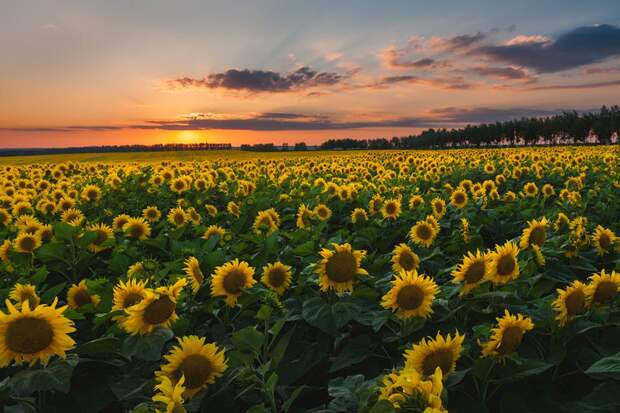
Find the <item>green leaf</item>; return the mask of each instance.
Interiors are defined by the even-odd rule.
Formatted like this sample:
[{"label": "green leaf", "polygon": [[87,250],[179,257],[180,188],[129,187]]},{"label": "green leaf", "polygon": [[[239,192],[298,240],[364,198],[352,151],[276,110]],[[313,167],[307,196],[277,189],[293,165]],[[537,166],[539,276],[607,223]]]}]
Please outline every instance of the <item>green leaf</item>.
[{"label": "green leaf", "polygon": [[79,228],[70,225],[63,222],[58,222],[54,227],[54,235],[57,240],[62,241],[69,241],[73,239],[80,232]]},{"label": "green leaf", "polygon": [[38,391],[47,391],[54,390],[63,393],[68,393],[71,386],[71,379],[74,369],[78,363],[78,357],[75,355],[70,355],[65,359],[58,359],[51,362],[48,366],[34,369],[31,368],[22,370],[15,374],[11,379],[10,385],[13,393],[20,395],[28,396]]},{"label": "green leaf", "polygon": [[600,378],[605,377],[616,379],[620,379],[620,351],[614,355],[602,358],[590,366],[585,372],[587,374],[591,376]]},{"label": "green leaf", "polygon": [[341,352],[335,357],[329,370],[330,373],[334,372],[358,363],[366,359],[371,352],[370,350],[371,342],[370,338],[365,335],[361,335],[343,343]]},{"label": "green leaf", "polygon": [[320,329],[329,334],[335,334],[336,330],[336,325],[332,315],[331,307],[320,297],[313,297],[303,303],[302,312],[302,318],[309,324]]},{"label": "green leaf", "polygon": [[265,339],[264,334],[260,332],[258,332],[255,328],[250,326],[236,332],[232,336],[232,340],[233,344],[237,350],[242,351],[251,351],[258,354],[259,353]]},{"label": "green leaf", "polygon": [[67,283],[63,282],[61,283],[56,285],[52,287],[51,287],[44,292],[41,297],[41,301],[44,303],[52,303],[54,299],[55,298],[62,292],[66,284]]},{"label": "green leaf", "polygon": [[143,336],[128,336],[122,344],[122,353],[127,357],[133,357],[144,360],[155,361],[161,359],[162,350],[165,344],[174,337],[172,330],[165,328],[159,328],[149,335]]},{"label": "green leaf", "polygon": [[385,400],[380,400],[370,409],[369,413],[395,413],[396,411],[392,405],[392,404]]},{"label": "green leaf", "polygon": [[112,336],[108,336],[95,339],[88,342],[83,343],[76,347],[75,352],[80,355],[86,355],[91,356],[98,355],[115,353],[119,350],[120,340],[117,338]]},{"label": "green leaf", "polygon": [[277,342],[274,346],[271,352],[271,359],[275,369],[279,364],[285,354],[289,344],[292,336],[295,330],[295,327],[293,327],[284,334]]},{"label": "green leaf", "polygon": [[290,395],[286,401],[282,404],[282,409],[284,413],[288,413],[288,412],[295,401],[299,396],[301,392],[308,388],[308,386],[304,385],[297,387]]},{"label": "green leaf", "polygon": [[42,283],[46,279],[49,272],[45,266],[41,267],[31,276],[30,280],[33,284],[38,285]]},{"label": "green leaf", "polygon": [[63,244],[55,242],[51,242],[41,246],[36,252],[36,255],[39,260],[45,263],[63,261],[66,248]]}]

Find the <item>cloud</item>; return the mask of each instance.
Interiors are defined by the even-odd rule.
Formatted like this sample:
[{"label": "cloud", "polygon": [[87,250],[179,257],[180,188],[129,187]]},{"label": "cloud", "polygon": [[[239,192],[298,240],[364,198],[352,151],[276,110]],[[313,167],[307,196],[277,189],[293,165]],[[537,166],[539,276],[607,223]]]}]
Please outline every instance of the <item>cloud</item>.
[{"label": "cloud", "polygon": [[514,108],[490,108],[486,107],[470,108],[446,107],[442,108],[437,108],[433,109],[428,112],[433,117],[446,123],[479,123],[503,121],[524,117],[534,117],[549,116],[563,111],[561,110],[551,110],[543,109],[518,107]]},{"label": "cloud", "polygon": [[498,79],[507,80],[518,80],[525,79],[529,80],[531,79],[529,75],[525,70],[521,68],[505,67],[493,67],[477,66],[479,67],[474,67],[468,70],[478,75],[490,77]]},{"label": "cloud", "polygon": [[470,48],[473,45],[485,40],[488,36],[486,33],[478,32],[474,34],[465,34],[459,35],[449,38],[437,38],[433,39],[431,43],[434,49],[445,51],[450,51],[455,52]]},{"label": "cloud", "polygon": [[500,45],[487,45],[478,47],[472,50],[469,54],[484,56],[492,61],[503,62],[514,65],[530,68],[539,73],[552,73],[571,69],[586,65],[600,62],[612,57],[620,55],[620,27],[612,25],[605,24],[592,26],[579,27],[562,34],[552,41],[542,36],[517,36],[507,43]]},{"label": "cloud", "polygon": [[585,83],[571,84],[558,84],[544,85],[532,87],[529,87],[523,90],[530,91],[559,90],[572,90],[606,87],[620,86],[620,80],[608,80],[610,81],[589,82]]},{"label": "cloud", "polygon": [[215,89],[223,89],[233,91],[242,91],[254,93],[277,93],[298,91],[316,87],[329,87],[340,83],[352,75],[352,73],[341,74],[333,72],[320,72],[307,67],[301,67],[293,72],[284,74],[278,72],[265,70],[231,69],[224,72],[210,74],[203,78],[182,77],[166,81],[167,86],[172,89],[198,88]]},{"label": "cloud", "polygon": [[378,81],[361,87],[379,89],[385,88],[395,84],[405,83],[408,84],[417,84],[435,87],[448,90],[465,90],[474,88],[475,84],[469,82],[462,76],[452,76],[429,78],[431,77],[421,77],[413,75],[400,75],[398,76],[387,76],[380,79]]}]

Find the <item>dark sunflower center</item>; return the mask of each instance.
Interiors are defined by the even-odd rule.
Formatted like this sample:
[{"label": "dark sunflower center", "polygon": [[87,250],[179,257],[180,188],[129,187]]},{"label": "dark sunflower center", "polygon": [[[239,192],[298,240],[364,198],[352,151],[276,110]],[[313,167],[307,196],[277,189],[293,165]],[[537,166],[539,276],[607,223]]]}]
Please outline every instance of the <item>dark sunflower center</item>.
[{"label": "dark sunflower center", "polygon": [[418,308],[422,303],[424,299],[424,292],[419,286],[413,285],[408,285],[401,288],[398,292],[396,301],[399,308],[406,310],[413,310]]},{"label": "dark sunflower center", "polygon": [[465,273],[464,277],[467,284],[472,284],[476,283],[482,279],[485,273],[485,263],[482,261],[474,261],[469,267]]},{"label": "dark sunflower center", "polygon": [[610,281],[601,281],[598,285],[594,294],[593,300],[598,303],[605,303],[611,301],[615,296],[617,292],[617,287],[615,283]]},{"label": "dark sunflower center", "polygon": [[566,309],[569,316],[580,314],[585,310],[585,296],[584,292],[580,290],[576,290],[567,296],[565,300]]},{"label": "dark sunflower center", "polygon": [[443,210],[443,205],[438,203],[439,204],[435,204],[435,209],[437,213],[441,213]]},{"label": "dark sunflower center", "polygon": [[607,250],[609,247],[611,243],[611,239],[610,238],[607,234],[603,233],[602,233],[599,238],[599,244],[602,249]]},{"label": "dark sunflower center", "polygon": [[156,210],[152,209],[148,210],[147,211],[147,216],[152,219],[156,218],[157,214]]},{"label": "dark sunflower center", "polygon": [[184,188],[184,183],[181,181],[176,181],[174,185],[175,187],[175,189],[179,190]]},{"label": "dark sunflower center", "polygon": [[524,333],[522,329],[517,326],[510,326],[504,330],[501,342],[496,350],[501,354],[506,354],[513,353],[519,346],[521,344]]},{"label": "dark sunflower center", "polygon": [[118,220],[117,222],[117,226],[120,230],[121,229],[125,226],[124,225],[128,223],[128,221],[126,220]]},{"label": "dark sunflower center", "polygon": [[139,238],[144,234],[144,230],[143,226],[136,224],[129,227],[129,231],[128,231],[131,237],[135,238]]},{"label": "dark sunflower center", "polygon": [[202,283],[204,277],[198,265],[193,265],[190,270],[191,276],[197,281],[201,283]]},{"label": "dark sunflower center", "polygon": [[180,225],[184,223],[184,217],[182,214],[178,213],[174,215],[174,221],[176,225]]},{"label": "dark sunflower center", "polygon": [[331,281],[338,282],[347,282],[353,280],[354,277],[357,271],[357,263],[355,257],[350,252],[344,251],[337,252],[328,259],[326,266],[326,272],[327,276]]},{"label": "dark sunflower center", "polygon": [[213,371],[213,367],[209,359],[199,354],[192,354],[184,358],[184,359],[175,373],[179,379],[183,374],[185,377],[185,386],[189,389],[195,389],[200,387],[208,381]]},{"label": "dark sunflower center", "polygon": [[144,311],[143,319],[148,323],[154,325],[160,324],[165,322],[171,317],[174,312],[175,308],[175,304],[167,295],[163,295],[148,305]]},{"label": "dark sunflower center", "polygon": [[406,251],[405,251],[400,254],[398,261],[399,265],[406,271],[410,271],[414,269],[416,265],[416,262],[414,256],[410,252]]},{"label": "dark sunflower center", "polygon": [[546,232],[544,227],[542,226],[536,226],[538,227],[533,228],[530,234],[530,235],[529,239],[531,244],[537,245],[540,247],[543,245],[546,239]]},{"label": "dark sunflower center", "polygon": [[286,279],[286,272],[281,268],[275,268],[269,271],[268,278],[270,283],[273,287],[277,288],[281,286],[282,286]]},{"label": "dark sunflower center", "polygon": [[5,335],[6,346],[13,352],[25,354],[34,354],[47,348],[52,343],[54,335],[52,327],[46,320],[32,317],[24,317],[11,322],[7,327]]},{"label": "dark sunflower center", "polygon": [[230,294],[239,294],[246,283],[246,277],[245,273],[238,269],[234,269],[224,276],[223,287],[226,292]]},{"label": "dark sunflower center", "polygon": [[387,205],[386,203],[386,212],[390,215],[392,215],[396,213],[396,205],[392,203],[388,203]]},{"label": "dark sunflower center", "polygon": [[91,295],[84,289],[80,289],[74,296],[74,299],[77,306],[80,307],[84,305],[90,304],[92,301]]},{"label": "dark sunflower center", "polygon": [[445,375],[451,370],[453,361],[453,355],[451,349],[438,349],[428,354],[424,359],[422,364],[423,374],[428,376],[432,375],[437,367],[441,368],[443,374]]},{"label": "dark sunflower center", "polygon": [[143,297],[141,294],[135,293],[127,293],[123,300],[123,308],[127,308],[132,306],[142,301]]},{"label": "dark sunflower center", "polygon": [[93,240],[93,244],[98,245],[102,244],[104,242],[108,239],[108,236],[106,232],[101,230],[98,230],[96,233],[96,238]]},{"label": "dark sunflower center", "polygon": [[463,193],[459,192],[460,193],[456,193],[455,196],[454,201],[455,199],[455,203],[459,205],[464,203],[465,201],[465,196]]},{"label": "dark sunflower center", "polygon": [[510,255],[503,255],[498,259],[497,270],[498,275],[502,276],[506,276],[510,275],[514,270],[516,266],[515,259]]},{"label": "dark sunflower center", "polygon": [[327,210],[323,208],[322,208],[317,211],[317,212],[319,216],[323,218],[327,216]]},{"label": "dark sunflower center", "polygon": [[423,224],[417,227],[417,234],[419,238],[423,240],[427,240],[430,239],[431,235],[431,230],[429,226],[425,224]]},{"label": "dark sunflower center", "polygon": [[87,197],[91,200],[95,200],[97,198],[98,194],[95,190],[91,190],[87,193]]},{"label": "dark sunflower center", "polygon": [[21,248],[25,251],[30,251],[34,250],[35,244],[35,239],[32,237],[26,237],[22,239],[21,238],[20,244]]}]

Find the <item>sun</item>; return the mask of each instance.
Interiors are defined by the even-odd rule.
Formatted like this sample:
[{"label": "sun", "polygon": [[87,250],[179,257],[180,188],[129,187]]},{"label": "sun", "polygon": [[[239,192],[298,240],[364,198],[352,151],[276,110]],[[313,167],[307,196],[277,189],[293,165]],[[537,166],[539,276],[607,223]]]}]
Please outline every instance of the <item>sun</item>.
[{"label": "sun", "polygon": [[183,143],[187,144],[205,142],[206,138],[202,136],[196,131],[187,130],[178,132],[175,137],[175,141],[179,143]]}]

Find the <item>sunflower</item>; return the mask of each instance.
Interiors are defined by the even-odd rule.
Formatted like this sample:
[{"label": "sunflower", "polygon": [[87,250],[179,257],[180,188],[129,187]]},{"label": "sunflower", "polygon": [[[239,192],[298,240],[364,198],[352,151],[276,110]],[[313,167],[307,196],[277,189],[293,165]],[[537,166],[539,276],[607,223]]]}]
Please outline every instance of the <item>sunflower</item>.
[{"label": "sunflower", "polygon": [[468,198],[467,193],[464,189],[460,188],[457,188],[456,190],[452,192],[451,197],[451,205],[452,205],[457,208],[460,209],[466,206],[468,202]]},{"label": "sunflower", "polygon": [[96,234],[96,238],[87,246],[89,250],[96,253],[111,248],[108,246],[101,246],[107,241],[113,238],[113,231],[111,227],[105,224],[102,223],[94,225],[87,226],[87,230]]},{"label": "sunflower", "polygon": [[225,303],[232,308],[236,303],[238,298],[241,294],[243,289],[251,288],[256,282],[253,277],[255,270],[247,262],[236,259],[216,268],[212,276],[211,291],[211,296],[226,296]]},{"label": "sunflower", "polygon": [[219,348],[215,343],[205,343],[205,338],[196,336],[187,336],[182,338],[178,338],[179,345],[173,347],[169,353],[163,357],[167,362],[162,365],[160,370],[155,373],[157,377],[168,377],[173,383],[177,383],[184,375],[185,378],[185,390],[183,397],[188,398],[192,397],[210,384],[214,383],[216,378],[222,375],[227,368],[227,362],[225,358],[224,350]]},{"label": "sunflower", "polygon": [[20,232],[24,232],[32,234],[36,233],[42,225],[40,221],[36,218],[32,216],[28,215],[22,215],[15,220],[15,225],[19,230]]},{"label": "sunflower", "polygon": [[131,279],[126,282],[120,280],[113,290],[113,304],[111,310],[114,311],[121,311],[142,301],[147,296],[146,281],[139,281],[135,279]]},{"label": "sunflower", "polygon": [[10,251],[13,244],[10,240],[6,240],[1,244],[0,245],[0,260],[5,263],[9,263],[10,262],[9,251]]},{"label": "sunflower", "polygon": [[125,214],[123,214],[116,216],[113,220],[113,222],[112,226],[114,230],[118,232],[122,232],[123,230],[124,225],[129,222],[130,216]]},{"label": "sunflower", "polygon": [[463,296],[479,285],[484,281],[490,266],[488,254],[482,253],[478,249],[475,254],[468,252],[463,258],[462,262],[451,274],[455,283],[463,283],[460,295]]},{"label": "sunflower", "polygon": [[135,218],[130,217],[127,222],[123,227],[123,231],[126,235],[128,237],[136,239],[141,240],[147,239],[151,234],[151,230],[150,226],[145,219],[141,217]]},{"label": "sunflower", "polygon": [[203,239],[208,240],[212,237],[218,236],[220,244],[223,244],[224,238],[225,233],[226,235],[226,230],[220,226],[216,225],[210,225],[205,231],[202,237]]},{"label": "sunflower", "polygon": [[419,275],[416,270],[411,271],[400,271],[392,282],[392,287],[382,298],[381,304],[383,308],[390,309],[396,313],[398,317],[407,319],[408,318],[417,317],[428,318],[433,313],[431,306],[436,294],[439,292],[439,288],[432,278],[423,274]]},{"label": "sunflower", "polygon": [[182,396],[186,389],[184,385],[185,381],[185,377],[181,376],[175,385],[167,376],[158,377],[159,383],[154,387],[158,392],[152,397],[152,401],[158,403],[165,405],[166,409],[165,412],[162,412],[156,408],[155,413],[187,413],[184,407],[183,408],[184,401]]},{"label": "sunflower", "polygon": [[200,224],[202,220],[202,218],[199,213],[195,210],[196,209],[192,207],[186,210],[188,219],[192,222],[192,224],[196,226]]},{"label": "sunflower", "polygon": [[51,241],[54,235],[52,225],[48,224],[44,224],[39,228],[35,234],[37,236],[41,239],[42,242],[47,242]]},{"label": "sunflower", "polygon": [[180,292],[187,282],[185,278],[181,278],[174,284],[170,286],[159,287],[155,290],[146,290],[146,295],[143,300],[132,306],[125,308],[126,317],[121,322],[122,327],[129,333],[133,335],[148,335],[158,328],[169,328],[178,318],[176,311],[176,305]]},{"label": "sunflower", "polygon": [[538,193],[538,188],[536,184],[532,182],[529,182],[524,185],[523,190],[524,194],[528,197],[535,197]]},{"label": "sunflower", "polygon": [[40,360],[46,366],[51,356],[56,355],[65,358],[66,352],[75,346],[75,342],[68,334],[75,331],[72,321],[62,315],[67,306],[56,308],[58,299],[54,299],[52,305],[37,305],[32,310],[28,300],[23,302],[19,310],[7,300],[8,315],[0,310],[0,367],[8,367],[13,361],[19,364],[27,361],[31,366]]},{"label": "sunflower", "polygon": [[356,276],[367,275],[367,271],[361,268],[361,261],[366,255],[366,251],[362,250],[353,250],[350,244],[346,243],[341,245],[334,243],[332,245],[335,251],[325,248],[320,251],[321,261],[317,264],[316,271],[319,276],[319,283],[321,291],[327,291],[332,288],[338,293],[342,293],[346,291],[352,291],[353,287],[353,282]]},{"label": "sunflower", "polygon": [[83,213],[79,209],[73,208],[69,208],[61,214],[61,219],[63,222],[73,226],[79,226],[83,222],[85,218]]},{"label": "sunflower", "polygon": [[227,212],[236,217],[239,217],[240,212],[240,208],[239,207],[235,202],[231,201],[227,203]]},{"label": "sunflower", "polygon": [[97,186],[93,184],[89,185],[87,185],[82,191],[81,196],[82,200],[86,202],[97,202],[101,197],[102,192],[100,188]]},{"label": "sunflower", "polygon": [[161,216],[161,211],[156,207],[158,206],[148,206],[142,210],[142,216],[148,221],[152,223],[158,222],[160,220]]},{"label": "sunflower", "polygon": [[519,244],[520,248],[524,249],[528,248],[533,245],[537,245],[538,247],[542,247],[545,241],[547,236],[546,231],[549,221],[544,217],[540,220],[532,220],[528,222],[528,227],[524,229]]},{"label": "sunflower", "polygon": [[424,199],[419,195],[414,195],[410,198],[409,203],[409,208],[413,210],[417,209],[419,207],[424,204]]},{"label": "sunflower", "polygon": [[490,259],[489,269],[487,273],[487,278],[492,281],[494,285],[502,285],[519,277],[520,269],[517,257],[519,253],[519,249],[513,242],[507,242],[502,246],[496,245],[495,251],[491,252],[489,257]]},{"label": "sunflower", "polygon": [[555,195],[555,191],[554,187],[550,184],[544,184],[542,188],[543,197],[548,198],[552,196]]},{"label": "sunflower", "polygon": [[169,186],[170,190],[178,194],[180,194],[188,190],[189,188],[186,181],[185,177],[179,177],[177,178],[176,178],[171,181]]},{"label": "sunflower", "polygon": [[12,217],[6,209],[2,208],[0,208],[0,225],[7,226],[11,223],[12,219]]},{"label": "sunflower", "polygon": [[351,214],[351,220],[353,224],[362,223],[367,221],[368,219],[368,215],[366,211],[362,208],[355,208]]},{"label": "sunflower", "polygon": [[328,220],[332,215],[332,211],[330,208],[323,204],[319,204],[314,208],[313,213],[319,220],[324,221]]},{"label": "sunflower", "polygon": [[67,293],[67,301],[69,308],[73,309],[77,309],[85,305],[90,304],[96,306],[100,301],[100,296],[90,293],[86,284],[86,280],[82,280],[79,284],[73,284],[69,289]]},{"label": "sunflower", "polygon": [[186,224],[189,219],[187,212],[183,208],[177,207],[170,210],[167,216],[168,222],[177,227],[180,227]]},{"label": "sunflower", "polygon": [[603,270],[598,274],[594,274],[589,277],[586,294],[589,301],[593,304],[606,304],[614,300],[620,288],[620,275],[613,271],[609,275]]},{"label": "sunflower", "polygon": [[432,245],[437,235],[437,231],[434,225],[425,220],[423,221],[419,221],[410,229],[409,235],[413,242],[419,245],[427,248]]},{"label": "sunflower", "polygon": [[487,357],[491,356],[502,357],[515,352],[521,344],[524,334],[534,328],[534,325],[531,318],[523,316],[522,314],[512,315],[506,309],[504,316],[497,318],[498,326],[491,330],[492,334],[490,340],[482,346],[482,356]]},{"label": "sunflower", "polygon": [[434,216],[438,219],[440,219],[445,213],[445,206],[446,204],[444,200],[440,198],[434,198],[431,202],[433,213]]},{"label": "sunflower", "polygon": [[557,289],[558,297],[552,304],[553,309],[557,312],[556,318],[554,319],[558,320],[560,326],[565,326],[573,317],[585,312],[590,305],[590,297],[588,294],[587,286],[577,279],[565,289]]},{"label": "sunflower", "polygon": [[591,241],[595,247],[598,253],[598,255],[602,256],[610,252],[614,244],[618,238],[613,231],[598,225],[595,230],[591,237]]},{"label": "sunflower", "polygon": [[453,337],[449,334],[445,337],[438,333],[434,339],[430,337],[424,338],[410,349],[405,352],[405,368],[412,368],[422,375],[427,376],[433,375],[437,367],[441,369],[443,376],[447,375],[455,370],[456,364],[462,350],[462,344],[464,340],[464,335],[460,335],[457,331]]},{"label": "sunflower", "polygon": [[398,199],[389,199],[384,201],[381,211],[382,217],[387,219],[396,220],[401,212],[401,201]]},{"label": "sunflower", "polygon": [[278,261],[278,262],[268,264],[261,269],[263,273],[261,280],[266,286],[275,291],[278,295],[282,295],[286,289],[290,286],[292,277],[292,267],[285,265]]},{"label": "sunflower", "polygon": [[218,214],[218,210],[216,206],[209,204],[208,204],[204,206],[206,210],[208,215],[212,217],[214,217]]},{"label": "sunflower", "polygon": [[24,284],[16,283],[10,293],[9,297],[13,300],[20,304],[28,300],[30,307],[34,308],[40,304],[40,299],[36,292],[35,286],[31,284]]},{"label": "sunflower", "polygon": [[31,253],[42,245],[42,242],[38,234],[31,234],[23,232],[19,233],[13,242],[13,247],[15,251],[23,253]]},{"label": "sunflower", "polygon": [[191,256],[185,260],[185,267],[184,269],[185,273],[192,284],[192,290],[195,294],[199,290],[204,280],[203,274],[200,268],[200,263],[196,257]]},{"label": "sunflower", "polygon": [[304,229],[308,228],[311,224],[311,220],[314,215],[311,209],[306,206],[303,202],[299,207],[297,212],[296,219],[296,226],[300,229]]},{"label": "sunflower", "polygon": [[259,235],[263,235],[267,236],[275,232],[279,228],[271,213],[267,211],[259,211],[253,223],[252,227],[255,233]]},{"label": "sunflower", "polygon": [[392,269],[395,274],[401,271],[412,271],[417,270],[420,263],[420,260],[417,254],[411,250],[411,248],[406,243],[401,243],[395,247],[392,253]]},{"label": "sunflower", "polygon": [[460,219],[461,225],[461,236],[463,240],[463,242],[468,243],[470,239],[469,231],[470,227],[470,224],[468,219],[464,217]]}]

